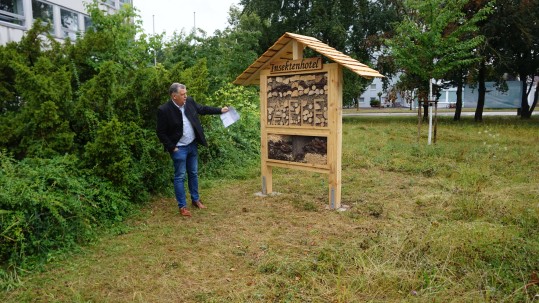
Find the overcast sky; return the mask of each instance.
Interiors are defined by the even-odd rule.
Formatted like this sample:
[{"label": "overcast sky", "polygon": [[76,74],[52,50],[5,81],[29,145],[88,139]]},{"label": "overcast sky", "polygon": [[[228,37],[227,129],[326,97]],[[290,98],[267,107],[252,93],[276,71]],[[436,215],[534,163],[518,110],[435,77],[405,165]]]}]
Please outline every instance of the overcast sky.
[{"label": "overcast sky", "polygon": [[195,24],[197,28],[203,29],[208,35],[212,35],[216,29],[223,30],[228,24],[227,20],[230,6],[234,4],[239,7],[239,0],[160,0],[133,0],[133,5],[138,9],[138,13],[142,19],[144,31],[148,34],[152,34],[155,26],[155,33],[159,34],[165,31],[167,36],[171,36],[174,31],[180,32],[183,29],[188,34]]}]

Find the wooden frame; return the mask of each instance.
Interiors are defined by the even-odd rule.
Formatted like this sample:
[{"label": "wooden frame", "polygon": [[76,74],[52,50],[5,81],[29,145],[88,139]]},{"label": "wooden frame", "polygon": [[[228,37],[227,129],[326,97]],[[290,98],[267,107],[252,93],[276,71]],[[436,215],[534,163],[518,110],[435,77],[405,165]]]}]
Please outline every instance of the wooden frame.
[{"label": "wooden frame", "polygon": [[[272,167],[296,169],[329,174],[329,207],[334,210],[341,207],[342,100],[343,78],[343,66],[360,76],[370,79],[374,77],[384,77],[379,72],[340,52],[315,38],[286,32],[273,45],[232,82],[239,85],[260,85],[261,135],[261,160],[262,194],[273,193]],[[282,91],[274,86],[268,92],[268,78],[272,77],[283,86],[287,86],[290,81],[294,82],[304,75],[314,76],[314,89],[321,101],[312,100],[312,108],[303,108],[304,104],[298,105],[304,100],[292,91],[294,87],[290,86],[291,92],[281,95]],[[303,58],[306,46],[336,63],[322,65],[322,57],[310,58]],[[327,85],[321,93],[318,78],[321,73],[326,77]],[[268,101],[274,102],[271,106],[278,115],[278,120],[268,110]],[[321,157],[314,155],[307,158],[307,152],[322,153]],[[284,81],[277,81],[276,77],[289,77]],[[326,108],[321,110],[323,101]],[[278,101],[271,100],[274,96]],[[271,147],[271,156],[268,151]]]},{"label": "wooden frame", "polygon": [[[281,73],[277,76],[271,74],[269,69],[260,71],[261,154],[262,190],[263,195],[273,193],[273,184],[272,167],[280,167],[310,171],[320,173],[325,173],[329,175],[329,207],[333,209],[340,208],[341,202],[341,177],[342,125],[342,68],[339,64],[334,63],[325,65],[322,69],[315,71],[305,71],[288,74]],[[270,118],[274,112],[268,109],[268,104],[272,98],[268,93],[268,84],[273,82],[275,77],[288,77],[294,79],[302,79],[306,77],[323,77],[327,77],[327,89],[326,93],[327,109],[323,113],[326,122],[317,124],[313,122],[305,124],[292,123],[290,118],[277,125]],[[327,149],[325,157],[326,163],[300,162],[291,159],[280,159],[272,158],[270,154],[270,146],[274,141],[270,140],[275,137],[298,139],[297,141],[310,142],[308,138],[321,141],[325,138]],[[284,108],[291,112],[291,104],[302,103],[301,96],[293,96],[288,94],[282,102],[287,103]],[[296,110],[301,110],[301,107],[296,107]]]}]

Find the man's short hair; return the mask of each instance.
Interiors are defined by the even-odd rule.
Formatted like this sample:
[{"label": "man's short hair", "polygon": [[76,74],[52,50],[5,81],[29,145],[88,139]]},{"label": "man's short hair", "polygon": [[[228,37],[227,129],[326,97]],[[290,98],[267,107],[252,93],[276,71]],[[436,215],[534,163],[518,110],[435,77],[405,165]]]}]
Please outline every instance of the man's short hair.
[{"label": "man's short hair", "polygon": [[169,91],[169,95],[173,95],[171,94],[176,93],[180,90],[178,89],[186,89],[186,86],[184,84],[178,83],[174,83],[170,86]]}]

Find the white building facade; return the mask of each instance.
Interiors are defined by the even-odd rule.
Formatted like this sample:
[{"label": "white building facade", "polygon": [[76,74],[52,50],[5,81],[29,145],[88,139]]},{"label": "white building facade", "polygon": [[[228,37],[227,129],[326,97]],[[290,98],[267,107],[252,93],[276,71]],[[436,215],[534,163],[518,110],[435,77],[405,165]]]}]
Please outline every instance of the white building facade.
[{"label": "white building facade", "polygon": [[[64,39],[68,37],[75,41],[77,33],[85,31],[87,27],[91,25],[91,20],[87,13],[85,4],[90,1],[75,0],[0,0],[0,46],[12,41],[20,41],[25,32],[29,30],[36,19],[40,19],[44,22],[52,24],[51,34],[58,39]],[[100,0],[100,5],[102,9],[110,13],[115,13],[123,4],[132,4],[132,0]]]}]

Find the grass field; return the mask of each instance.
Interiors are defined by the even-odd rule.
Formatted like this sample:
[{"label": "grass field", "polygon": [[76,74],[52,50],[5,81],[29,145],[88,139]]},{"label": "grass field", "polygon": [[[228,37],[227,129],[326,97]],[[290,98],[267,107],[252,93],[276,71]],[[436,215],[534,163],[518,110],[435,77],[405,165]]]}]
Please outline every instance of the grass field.
[{"label": "grass field", "polygon": [[235,181],[233,170],[227,180],[204,180],[201,185],[203,199],[209,208],[205,210],[194,210],[191,219],[180,218],[172,197],[157,197],[124,227],[71,255],[51,261],[45,270],[12,278],[13,289],[0,294],[1,302],[533,302],[539,301],[539,281],[534,280],[539,269],[539,118],[524,122],[515,117],[485,117],[482,124],[473,123],[472,118],[456,123],[449,117],[438,118],[438,144],[426,145],[426,131],[418,145],[416,117],[356,117],[343,119],[342,203],[351,207],[348,211],[340,212],[327,210],[328,194],[327,175],[275,168],[273,189],[281,194],[267,197],[258,197],[254,194],[260,191],[259,167],[237,168],[248,171],[247,178]]}]

